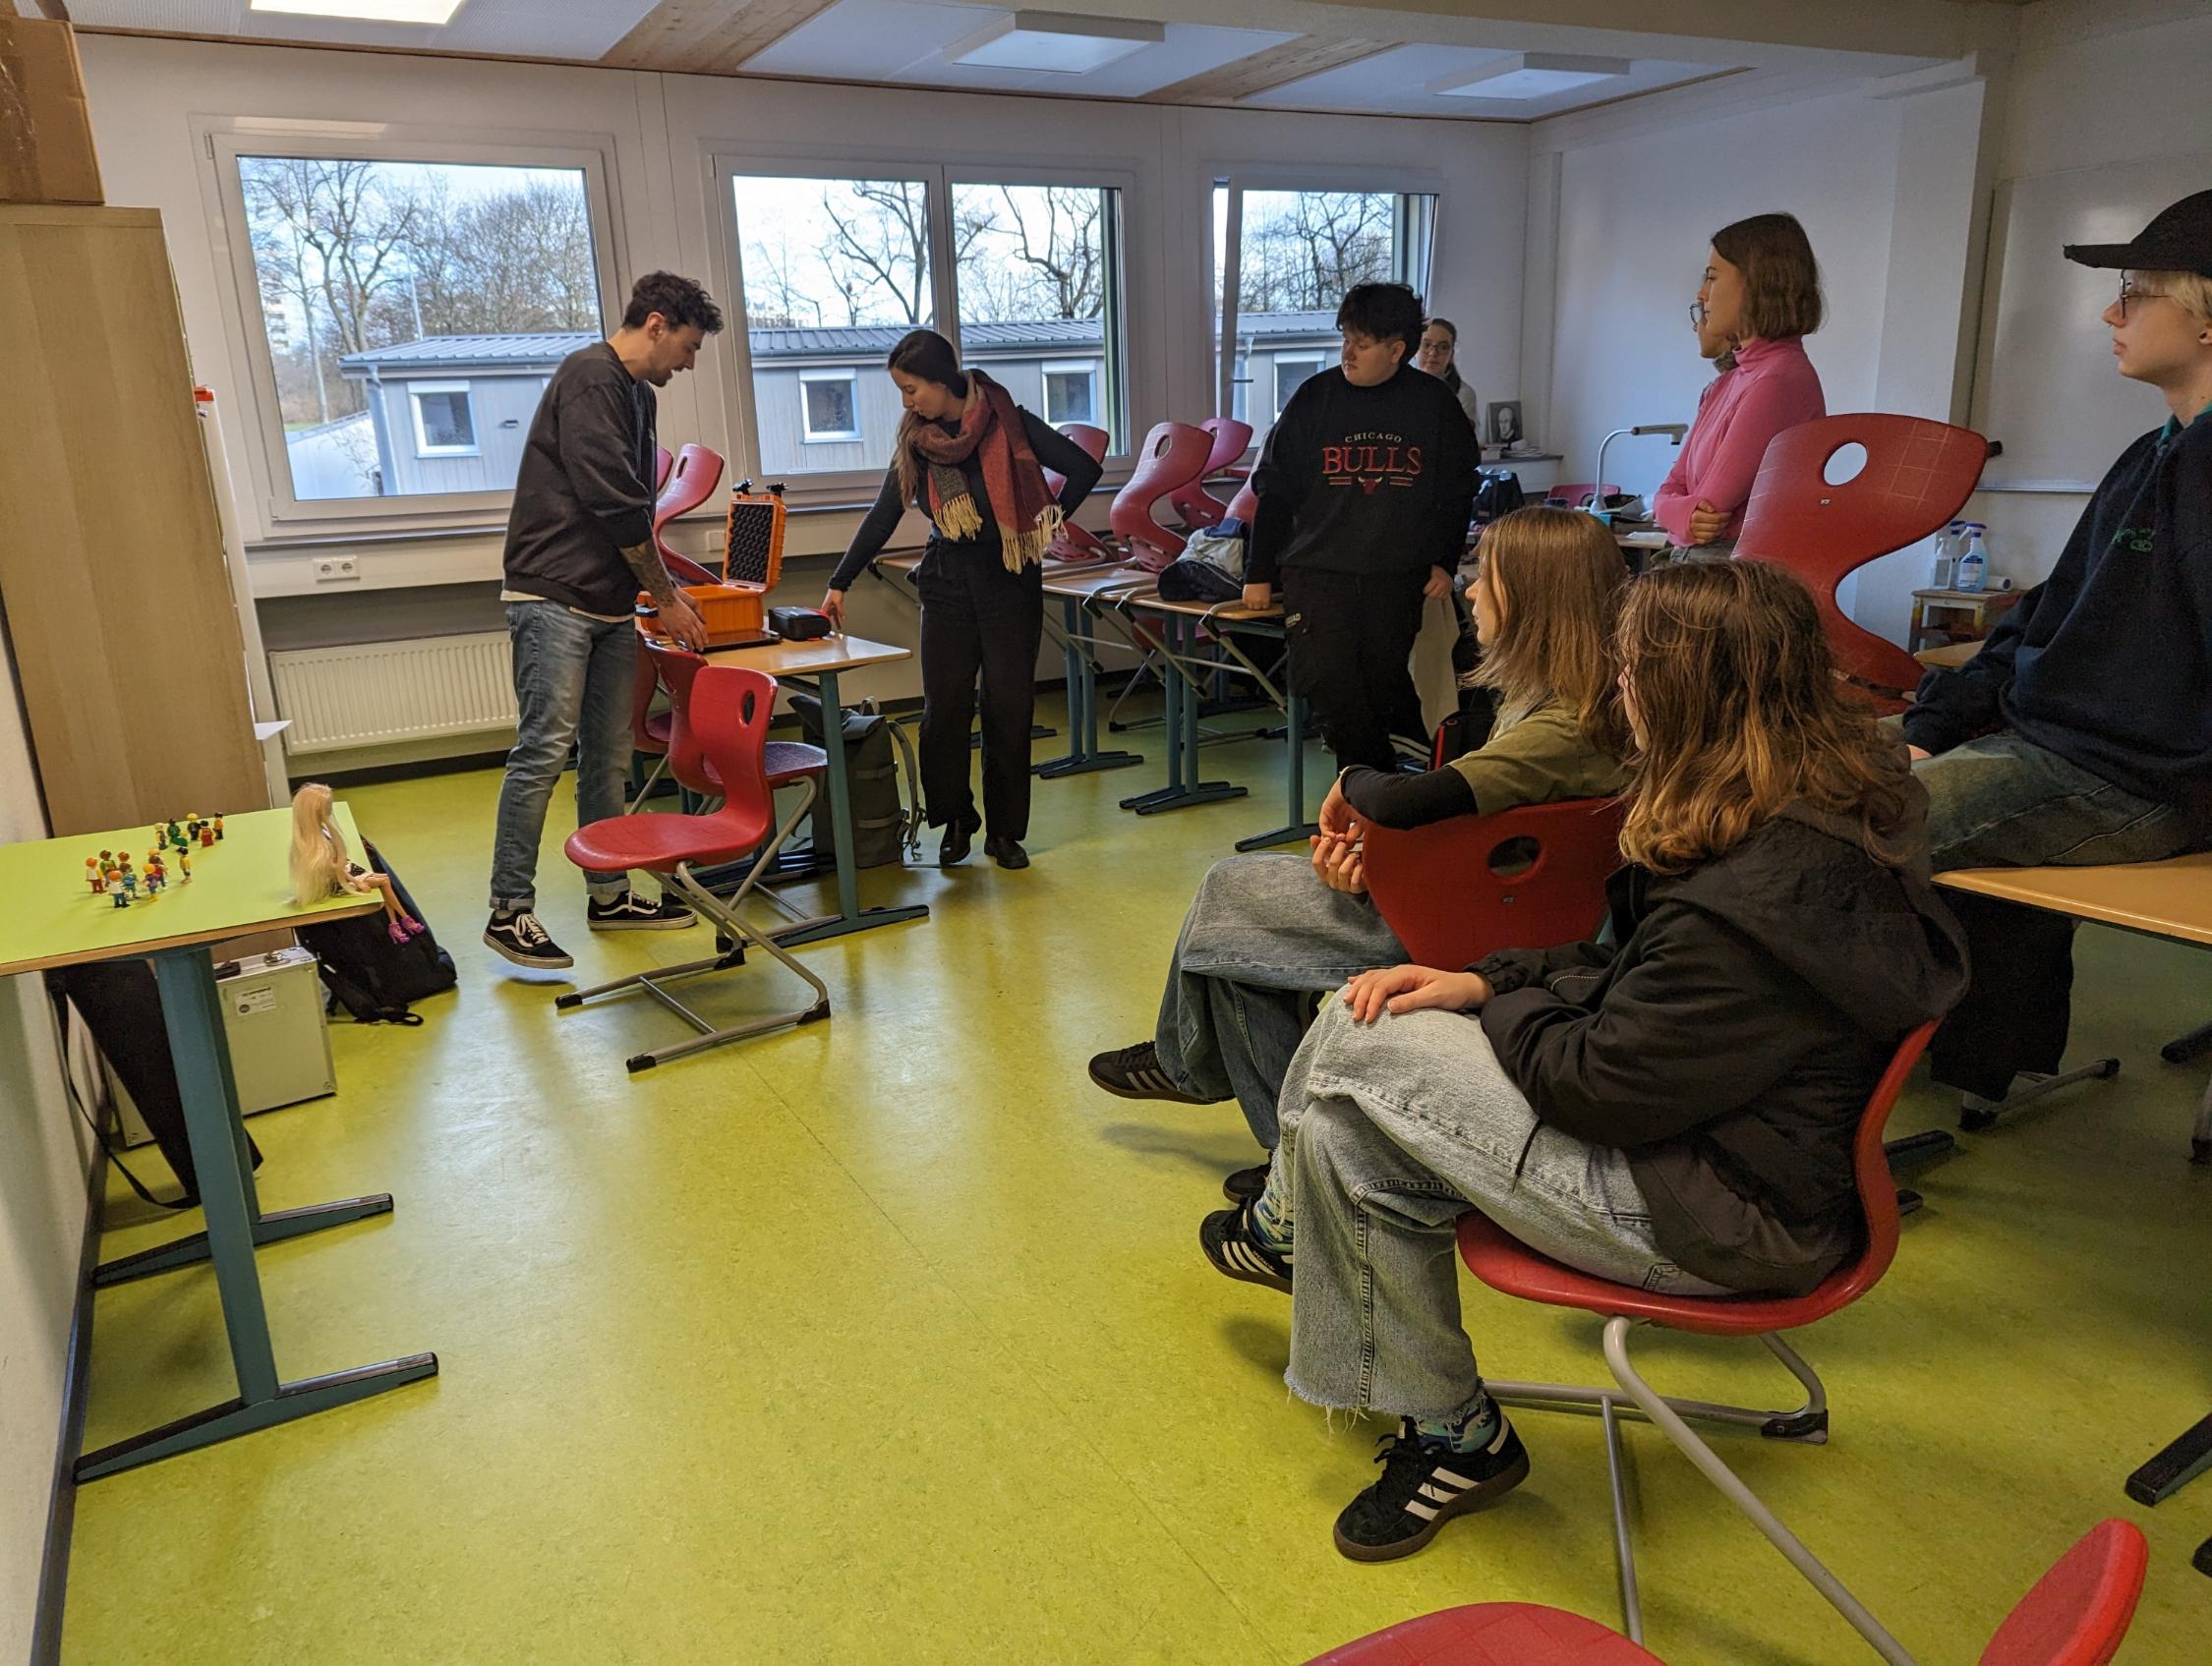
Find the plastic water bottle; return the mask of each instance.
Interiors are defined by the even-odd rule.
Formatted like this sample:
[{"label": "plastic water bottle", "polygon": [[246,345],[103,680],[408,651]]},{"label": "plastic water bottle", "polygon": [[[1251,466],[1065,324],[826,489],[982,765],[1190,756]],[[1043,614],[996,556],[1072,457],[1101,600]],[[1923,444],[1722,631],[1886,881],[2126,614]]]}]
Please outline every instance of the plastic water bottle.
[{"label": "plastic water bottle", "polygon": [[1978,593],[1984,590],[1987,580],[1987,560],[1983,525],[1979,523],[1966,523],[1963,546],[1957,558],[1952,588],[1964,593]]},{"label": "plastic water bottle", "polygon": [[1956,560],[1963,541],[1965,524],[1961,521],[1953,521],[1934,538],[1934,559],[1931,577],[1932,589],[1950,589],[1954,581]]}]

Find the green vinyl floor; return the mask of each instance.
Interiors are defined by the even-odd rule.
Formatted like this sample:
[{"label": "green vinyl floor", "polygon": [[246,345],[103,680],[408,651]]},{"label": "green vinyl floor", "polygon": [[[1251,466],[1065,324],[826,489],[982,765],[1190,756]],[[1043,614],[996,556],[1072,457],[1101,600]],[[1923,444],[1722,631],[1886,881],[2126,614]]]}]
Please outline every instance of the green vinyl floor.
[{"label": "green vinyl floor", "polygon": [[[864,899],[928,901],[930,919],[801,949],[832,986],[834,1018],[627,1077],[622,1058],[686,1032],[638,997],[569,1012],[479,944],[497,773],[448,774],[345,792],[459,963],[460,990],[424,1004],[422,1028],[334,1026],[338,1095],[255,1119],[265,1208],[389,1189],[394,1215],[267,1248],[259,1256],[280,1369],[294,1377],[435,1349],[435,1381],[91,1484],[79,1494],[62,1655],[81,1666],[393,1662],[1297,1662],[1352,1636],[1460,1601],[1533,1599],[1617,1620],[1601,1437],[1592,1419],[1522,1411],[1535,1472],[1514,1498],[1396,1565],[1355,1566],[1330,1545],[1332,1516],[1370,1477],[1375,1424],[1327,1419],[1287,1396],[1288,1300],[1211,1273],[1194,1243],[1223,1173],[1256,1158],[1235,1110],[1126,1103],[1087,1083],[1087,1055],[1148,1036],[1174,929],[1203,866],[1281,819],[1280,746],[1256,740],[1207,750],[1207,774],[1250,783],[1251,798],[1139,820],[1116,803],[1161,778],[1157,730],[1142,768],[1036,782],[1031,870],[871,870]],[[1834,1436],[1824,1449],[1718,1434],[1722,1453],[1925,1662],[1971,1662],[2008,1605],[2082,1528],[2118,1513],[2149,1532],[2151,1574],[2124,1664],[2212,1661],[2212,1582],[2187,1565],[2212,1526],[2212,1478],[2151,1512],[2125,1499],[2124,1475],[2212,1407],[2212,1174],[2183,1160],[2207,1067],[2162,1064],[2157,1046],[2212,1015],[2212,958],[2090,929],[2081,934],[2073,1054],[2123,1056],[2120,1079],[2073,1089],[1926,1173],[1894,1270],[1868,1298],[1797,1339],[1832,1392]],[[1874,1655],[1653,1429],[1628,1431],[1650,1646],[1669,1662],[1861,1663]],[[104,1291],[97,1299],[87,1445],[100,1445],[233,1394],[213,1279],[204,1267]],[[1486,1368],[1515,1378],[1601,1381],[1595,1322],[1469,1291],[1466,1317]],[[560,842],[573,810],[556,797],[541,869],[542,914],[588,980],[700,954],[703,933],[591,936]],[[1662,1388],[1772,1405],[1790,1385],[1755,1348],[1645,1334],[1639,1355]],[[729,1017],[796,1005],[796,983],[761,955],[702,999]],[[119,1255],[178,1233],[113,1181],[103,1252]],[[1893,1131],[1947,1124],[1945,1096],[1916,1082]]]}]

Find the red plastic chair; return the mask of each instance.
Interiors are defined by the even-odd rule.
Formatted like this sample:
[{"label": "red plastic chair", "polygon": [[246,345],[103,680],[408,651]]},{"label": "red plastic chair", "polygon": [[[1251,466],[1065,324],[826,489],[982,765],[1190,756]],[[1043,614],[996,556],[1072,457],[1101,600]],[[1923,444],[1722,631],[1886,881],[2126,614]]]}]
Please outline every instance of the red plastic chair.
[{"label": "red plastic chair", "polygon": [[[1821,418],[1785,431],[1770,443],[1755,481],[1734,553],[1738,559],[1768,559],[1796,573],[1811,588],[1839,666],[1883,713],[1904,710],[1924,668],[1904,650],[1846,618],[1834,601],[1839,582],[1859,567],[1940,532],[1955,516],[1977,485],[1989,452],[1985,437],[1965,428],[1892,414],[1845,414]],[[1837,450],[1855,441],[1867,450],[1864,468],[1840,487],[1828,484],[1823,475]]]},{"label": "red plastic chair", "polygon": [[1252,471],[1248,471],[1243,484],[1229,502],[1227,516],[1239,520],[1249,529],[1256,512],[1257,496],[1252,482],[1252,474],[1256,468],[1256,460]]},{"label": "red plastic chair", "polygon": [[[1898,1202],[1883,1145],[1883,1130],[1892,1105],[1937,1024],[1930,1020],[1906,1035],[1868,1099],[1854,1141],[1854,1170],[1867,1237],[1861,1250],[1803,1297],[1679,1296],[1626,1287],[1571,1269],[1529,1248],[1477,1212],[1461,1217],[1457,1231],[1462,1259],[1479,1281],[1503,1293],[1542,1304],[1582,1309],[1604,1317],[1603,1352],[1618,1387],[1581,1388],[1540,1383],[1491,1382],[1486,1386],[1499,1401],[1549,1408],[1597,1408],[1604,1421],[1624,1616],[1630,1638],[1643,1639],[1616,1415],[1624,1395],[1720,1490],[1887,1660],[1910,1659],[1873,1617],[1690,1427],[1685,1417],[1751,1426],[1769,1438],[1825,1445],[1828,1427],[1826,1390],[1817,1374],[1777,1333],[1813,1324],[1862,1296],[1889,1269],[1898,1241]],[[1807,1401],[1795,1411],[1774,1411],[1664,1398],[1654,1391],[1628,1360],[1629,1326],[1638,1321],[1705,1335],[1758,1339],[1805,1388]]]},{"label": "red plastic chair", "polygon": [[1152,571],[1160,571],[1184,551],[1186,540],[1154,520],[1153,505],[1199,478],[1211,453],[1213,437],[1198,428],[1173,422],[1156,425],[1143,441],[1134,474],[1113,500],[1109,523],[1129,561]]},{"label": "red plastic chair", "polygon": [[678,453],[657,499],[653,517],[653,536],[657,547],[671,577],[681,584],[706,584],[719,582],[715,574],[699,564],[671,550],[662,535],[667,524],[705,503],[718,488],[725,469],[725,458],[710,448],[697,444],[685,444]]},{"label": "red plastic chair", "polygon": [[[1045,551],[1045,558],[1052,561],[1082,563],[1109,562],[1117,558],[1111,546],[1094,534],[1071,521],[1064,525],[1061,534]],[[1095,461],[1103,462],[1111,437],[1107,431],[1090,425],[1070,423],[1060,427],[1059,431],[1079,446]],[[1065,477],[1056,471],[1046,468],[1042,473],[1056,497],[1065,484]]]},{"label": "red plastic chair", "polygon": [[643,806],[668,766],[669,744],[673,721],[672,710],[657,713],[651,710],[659,684],[649,641],[640,635],[631,715],[633,752],[656,758],[654,768],[631,801],[631,813]]},{"label": "red plastic chair", "polygon": [[655,475],[653,485],[654,489],[657,495],[666,485],[673,465],[674,460],[673,456],[667,447],[657,445],[655,451]]},{"label": "red plastic chair", "polygon": [[[643,869],[658,874],[718,929],[728,948],[712,957],[640,973],[556,997],[556,1008],[567,1009],[599,996],[641,986],[699,1032],[695,1039],[632,1056],[625,1063],[631,1072],[763,1031],[827,1017],[830,1007],[827,985],[772,938],[745,920],[739,911],[813,799],[811,778],[798,806],[778,826],[766,767],[766,736],[778,687],[772,677],[747,667],[706,664],[695,667],[677,707],[669,762],[680,780],[688,770],[723,795],[720,807],[702,816],[644,812],[588,824],[569,836],[563,849],[572,862],[591,873]],[[769,951],[812,988],[816,999],[807,1006],[718,1028],[676,999],[668,986],[683,979],[742,965],[747,944]],[[751,861],[736,890],[725,901],[696,880],[695,871],[747,859]]]},{"label": "red plastic chair", "polygon": [[1217,526],[1229,513],[1228,506],[1208,493],[1202,482],[1225,470],[1243,456],[1250,445],[1253,431],[1251,425],[1235,419],[1214,417],[1198,426],[1212,436],[1212,446],[1201,476],[1172,493],[1170,499],[1189,531]]},{"label": "red plastic chair", "polygon": [[[2112,1518],[2091,1528],[2051,1568],[2010,1613],[1979,1658],[1981,1666],[2104,1666],[2113,1659],[2131,1623],[2147,1568],[2147,1543],[2137,1527]],[[1658,1657],[1602,1625],[1556,1608],[1521,1603],[1484,1603],[1444,1610],[1388,1628],[1316,1657],[1307,1666],[1665,1666]]]},{"label": "red plastic chair", "polygon": [[[1488,816],[1468,815],[1411,830],[1365,827],[1362,852],[1368,894],[1415,963],[1454,970],[1502,948],[1574,942],[1590,937],[1602,917],[1604,880],[1622,864],[1617,842],[1625,809],[1618,800],[1602,799],[1519,807]],[[1500,854],[1531,858],[1508,873],[1497,870]]]}]

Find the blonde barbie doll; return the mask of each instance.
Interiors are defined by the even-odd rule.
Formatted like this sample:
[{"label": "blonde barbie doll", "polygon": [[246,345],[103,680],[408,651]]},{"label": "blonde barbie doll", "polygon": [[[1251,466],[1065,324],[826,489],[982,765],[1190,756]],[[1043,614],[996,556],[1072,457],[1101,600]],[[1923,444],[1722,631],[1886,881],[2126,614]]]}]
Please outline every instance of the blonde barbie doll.
[{"label": "blonde barbie doll", "polygon": [[392,943],[402,943],[427,929],[403,910],[389,877],[353,863],[332,812],[333,790],[324,783],[310,783],[299,790],[293,801],[293,834],[289,861],[294,899],[304,906],[343,892],[378,892],[387,916],[387,931]]}]

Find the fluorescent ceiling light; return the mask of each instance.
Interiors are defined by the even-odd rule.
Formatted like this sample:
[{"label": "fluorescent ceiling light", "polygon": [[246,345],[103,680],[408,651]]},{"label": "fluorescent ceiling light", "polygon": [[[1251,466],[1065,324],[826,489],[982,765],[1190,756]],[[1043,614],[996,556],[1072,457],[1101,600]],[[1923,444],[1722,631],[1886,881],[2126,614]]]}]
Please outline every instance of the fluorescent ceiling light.
[{"label": "fluorescent ceiling light", "polygon": [[464,0],[250,0],[250,11],[409,25],[441,27],[448,24]]},{"label": "fluorescent ceiling light", "polygon": [[1508,55],[1477,69],[1472,75],[1458,74],[1428,84],[1427,91],[1444,96],[1529,100],[1627,76],[1634,67],[1631,60],[1569,54],[1531,52]]},{"label": "fluorescent ceiling light", "polygon": [[1088,73],[1165,39],[1165,26],[1160,23],[1035,11],[1015,11],[946,49],[947,61],[977,67],[1070,74]]}]

